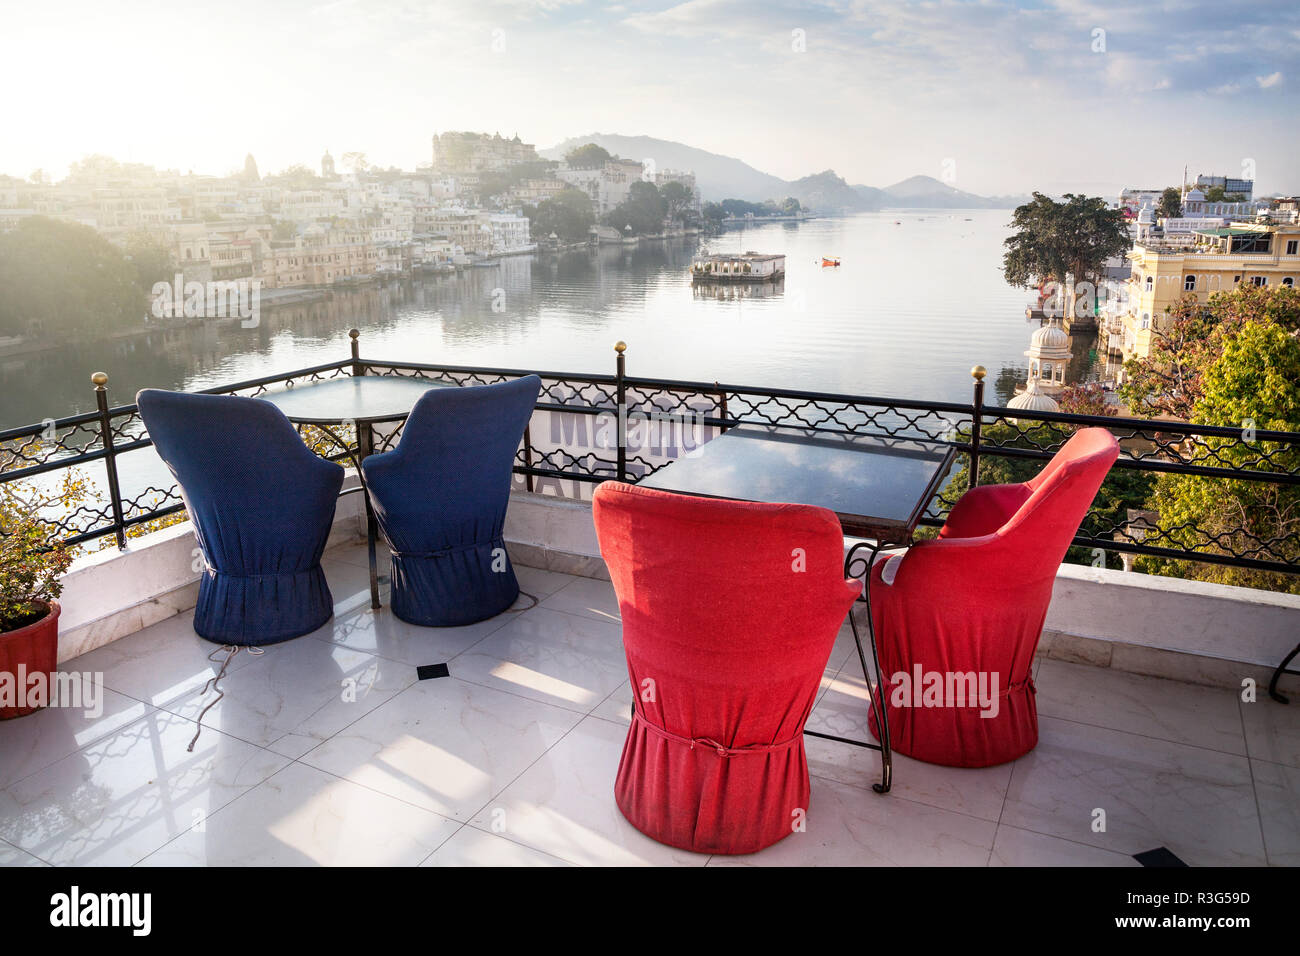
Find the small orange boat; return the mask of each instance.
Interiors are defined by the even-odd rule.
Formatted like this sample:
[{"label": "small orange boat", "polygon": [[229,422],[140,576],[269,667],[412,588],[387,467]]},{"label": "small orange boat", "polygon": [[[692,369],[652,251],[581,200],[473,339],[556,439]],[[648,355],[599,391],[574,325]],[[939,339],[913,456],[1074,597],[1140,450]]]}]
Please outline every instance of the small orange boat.
[{"label": "small orange boat", "polygon": [[822,257],[821,263],[822,267],[838,267],[841,263],[839,257]]}]

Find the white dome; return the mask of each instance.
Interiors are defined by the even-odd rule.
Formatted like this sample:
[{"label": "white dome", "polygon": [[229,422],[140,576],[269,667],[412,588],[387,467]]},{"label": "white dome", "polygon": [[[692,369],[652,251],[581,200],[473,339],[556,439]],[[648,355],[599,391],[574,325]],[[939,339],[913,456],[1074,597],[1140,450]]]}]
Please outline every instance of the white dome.
[{"label": "white dome", "polygon": [[1187,194],[1185,198],[1185,202],[1205,202],[1205,194],[1198,189],[1192,189]]},{"label": "white dome", "polygon": [[1045,412],[1055,412],[1060,410],[1057,402],[1038,388],[1036,380],[1031,379],[1024,391],[1011,399],[1008,403],[1008,408]]},{"label": "white dome", "polygon": [[1063,328],[1052,322],[1037,329],[1031,336],[1031,348],[1040,351],[1060,351],[1069,349],[1069,337]]}]

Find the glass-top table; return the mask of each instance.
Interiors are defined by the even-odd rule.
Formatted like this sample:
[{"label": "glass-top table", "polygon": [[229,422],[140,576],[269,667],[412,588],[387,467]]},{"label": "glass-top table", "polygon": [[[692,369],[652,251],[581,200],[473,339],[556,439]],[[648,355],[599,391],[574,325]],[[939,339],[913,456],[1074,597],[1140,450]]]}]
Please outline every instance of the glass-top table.
[{"label": "glass-top table", "polygon": [[[264,393],[256,397],[278,407],[292,423],[318,426],[351,457],[351,451],[345,440],[328,429],[330,425],[355,424],[357,436],[357,453],[354,459],[360,475],[360,462],[374,453],[374,424],[405,421],[418,400],[432,388],[458,387],[451,383],[396,376],[354,375],[300,384],[282,391]],[[361,487],[366,509],[371,608],[381,607],[376,552],[378,524],[363,482]]]},{"label": "glass-top table", "polygon": [[854,577],[855,562],[865,562],[863,597],[877,688],[871,691],[871,676],[853,615],[849,616],[880,739],[879,744],[805,730],[805,734],[881,751],[882,781],[872,786],[877,793],[887,793],[892,785],[892,757],[887,710],[879,699],[880,669],[870,605],[871,570],[882,547],[909,545],[927,506],[942,485],[955,459],[956,448],[912,441],[779,426],[743,425],[734,427],[640,481],[640,486],[684,494],[758,502],[807,504],[826,508],[836,513],[846,536],[871,539],[854,543],[847,551],[844,567],[845,577]]},{"label": "glass-top table", "polygon": [[882,545],[908,545],[928,503],[941,486],[955,458],[955,449],[912,441],[771,426],[745,425],[733,428],[642,480],[640,486],[703,496],[762,502],[812,504],[835,511],[847,536],[873,539]]},{"label": "glass-top table", "polygon": [[325,425],[353,422],[383,423],[405,419],[419,398],[431,388],[456,387],[448,383],[406,377],[358,375],[306,383],[282,391],[265,393],[256,397],[275,405],[294,423]]}]

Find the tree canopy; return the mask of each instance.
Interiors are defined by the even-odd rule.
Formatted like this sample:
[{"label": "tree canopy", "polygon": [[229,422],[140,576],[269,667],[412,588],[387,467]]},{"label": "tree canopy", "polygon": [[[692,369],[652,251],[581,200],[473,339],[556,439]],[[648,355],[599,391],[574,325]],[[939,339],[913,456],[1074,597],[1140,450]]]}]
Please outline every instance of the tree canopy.
[{"label": "tree canopy", "polygon": [[1160,218],[1177,218],[1182,216],[1181,191],[1176,187],[1171,186],[1164,189],[1156,209],[1156,215]]},{"label": "tree canopy", "polygon": [[1177,302],[1153,331],[1151,354],[1147,357],[1130,359],[1125,365],[1126,380],[1119,390],[1120,396],[1136,414],[1164,414],[1188,421],[1192,421],[1204,392],[1204,374],[1222,353],[1227,339],[1251,321],[1274,324],[1287,331],[1300,330],[1300,292],[1288,287],[1258,287],[1243,282],[1232,289],[1215,293],[1203,304],[1192,294],[1185,295]]},{"label": "tree canopy", "polygon": [[524,211],[530,220],[532,237],[539,239],[545,238],[553,232],[564,242],[576,242],[585,240],[595,220],[590,199],[583,191],[576,189],[566,189],[553,197],[543,201],[535,207],[526,207]]},{"label": "tree canopy", "polygon": [[1069,274],[1076,282],[1093,279],[1100,274],[1107,260],[1125,253],[1130,248],[1130,239],[1122,211],[1110,208],[1104,199],[1066,193],[1062,203],[1038,192],[1034,192],[1031,201],[1014,209],[1012,224],[1017,231],[1003,242],[1008,251],[1004,254],[1004,276],[1009,284],[1028,288],[1045,281],[1063,282]]},{"label": "tree canopy", "polygon": [[136,266],[116,247],[89,227],[38,216],[23,220],[16,229],[0,235],[0,335],[32,335],[63,340],[79,334],[104,333],[139,323],[145,315],[147,289],[142,289]]},{"label": "tree canopy", "polygon": [[630,185],[628,198],[604,217],[604,223],[623,232],[630,225],[634,234],[655,234],[662,231],[664,220],[667,214],[667,205],[659,190],[653,183],[638,181]]},{"label": "tree canopy", "polygon": [[571,168],[580,169],[602,168],[606,162],[613,158],[609,152],[595,143],[588,143],[569,151],[565,155],[565,161]]}]

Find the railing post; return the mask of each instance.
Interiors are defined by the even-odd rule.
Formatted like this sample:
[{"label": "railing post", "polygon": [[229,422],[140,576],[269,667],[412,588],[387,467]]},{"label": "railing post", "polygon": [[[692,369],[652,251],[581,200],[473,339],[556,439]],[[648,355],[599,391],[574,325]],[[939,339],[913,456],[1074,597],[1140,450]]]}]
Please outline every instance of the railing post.
[{"label": "railing post", "polygon": [[620,340],[614,346],[616,353],[616,389],[618,424],[617,473],[617,481],[626,482],[627,418],[625,376],[625,357],[626,343]]},{"label": "railing post", "polygon": [[90,378],[95,388],[97,410],[99,415],[101,440],[105,453],[105,463],[116,542],[119,549],[125,549],[125,522],[116,463],[111,420],[106,390],[108,375],[103,372],[94,372]]},{"label": "railing post", "polygon": [[526,490],[531,493],[536,489],[534,487],[533,462],[531,436],[531,422],[525,426],[523,442],[524,442],[525,474]]},{"label": "railing post", "polygon": [[979,463],[982,417],[982,411],[986,371],[982,365],[976,365],[970,370],[974,383],[970,456],[969,488],[973,489],[978,483]]},{"label": "railing post", "polygon": [[352,376],[359,376],[363,374],[363,368],[360,361],[359,350],[359,329],[353,328],[349,330],[349,335],[351,342]]}]

